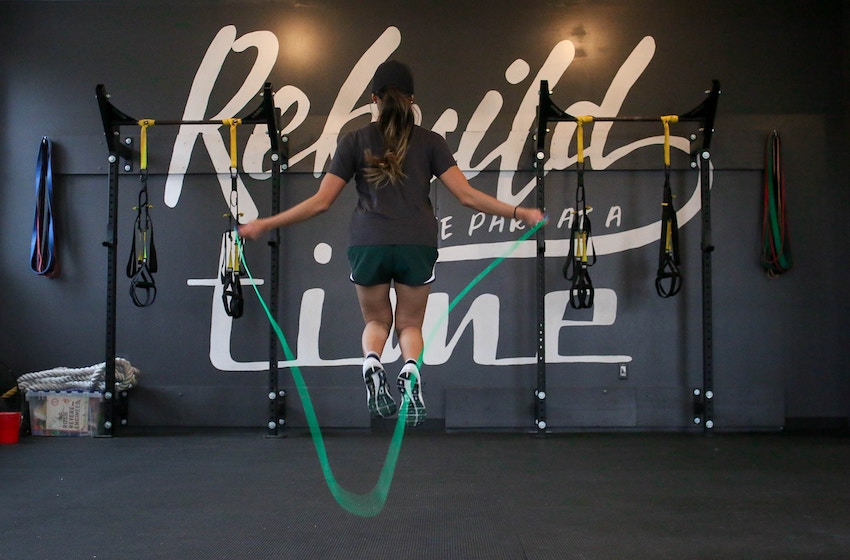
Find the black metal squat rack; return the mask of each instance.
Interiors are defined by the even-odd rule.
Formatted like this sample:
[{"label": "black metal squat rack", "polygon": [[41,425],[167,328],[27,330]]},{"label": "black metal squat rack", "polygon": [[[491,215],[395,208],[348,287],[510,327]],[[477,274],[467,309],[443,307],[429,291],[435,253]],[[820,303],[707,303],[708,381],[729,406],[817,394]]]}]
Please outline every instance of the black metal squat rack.
[{"label": "black metal squat rack", "polygon": [[[694,425],[701,425],[704,432],[710,432],[714,427],[712,289],[711,256],[713,249],[711,223],[710,176],[710,148],[720,92],[720,83],[714,80],[705,100],[692,110],[678,117],[679,122],[697,122],[702,139],[701,146],[691,150],[691,166],[700,170],[701,228],[702,333],[702,386],[692,389]],[[537,248],[536,263],[537,351],[537,381],[534,396],[535,424],[538,436],[547,432],[546,397],[545,307],[545,229],[540,227],[536,235]],[[547,80],[542,80],[540,85],[535,152],[537,207],[545,208],[544,176],[545,141],[549,123],[561,121],[579,121],[578,117],[567,113],[553,103]],[[615,117],[593,116],[593,122],[659,122],[659,117]],[[691,138],[692,143],[698,139],[695,133]]]},{"label": "black metal squat rack", "polygon": [[[103,424],[97,431],[108,438],[116,434],[116,423],[127,424],[127,391],[115,396],[115,372],[117,316],[116,297],[117,251],[117,220],[120,167],[122,159],[124,171],[131,171],[133,167],[132,139],[120,140],[121,126],[138,126],[140,121],[127,115],[112,105],[104,86],[100,83],[96,88],[96,96],[102,120],[108,154],[108,220],[107,239],[102,243],[107,249],[107,288],[105,356],[105,389],[103,401]],[[288,155],[285,142],[282,142],[278,128],[279,110],[275,108],[271,83],[266,83],[263,88],[261,105],[240,121],[244,124],[266,124],[271,149],[272,215],[280,211],[281,171],[288,169]],[[280,427],[285,424],[285,392],[279,388],[278,361],[278,342],[274,329],[270,327],[268,393],[269,398],[267,436],[278,436]],[[270,251],[270,286],[269,305],[273,318],[277,319],[280,262],[279,252],[280,240],[279,232],[274,230],[269,241]],[[171,120],[155,120],[156,125],[184,125],[223,124],[217,121]]]}]

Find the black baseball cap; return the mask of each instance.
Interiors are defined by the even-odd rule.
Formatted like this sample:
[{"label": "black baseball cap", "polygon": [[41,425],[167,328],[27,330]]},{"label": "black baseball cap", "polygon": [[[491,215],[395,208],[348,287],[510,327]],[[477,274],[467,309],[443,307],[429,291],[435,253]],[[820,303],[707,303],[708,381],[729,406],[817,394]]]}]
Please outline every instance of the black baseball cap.
[{"label": "black baseball cap", "polygon": [[395,60],[389,60],[379,65],[374,75],[372,83],[372,93],[381,97],[388,87],[396,87],[402,92],[410,95],[414,95],[414,82],[412,72],[406,64]]}]

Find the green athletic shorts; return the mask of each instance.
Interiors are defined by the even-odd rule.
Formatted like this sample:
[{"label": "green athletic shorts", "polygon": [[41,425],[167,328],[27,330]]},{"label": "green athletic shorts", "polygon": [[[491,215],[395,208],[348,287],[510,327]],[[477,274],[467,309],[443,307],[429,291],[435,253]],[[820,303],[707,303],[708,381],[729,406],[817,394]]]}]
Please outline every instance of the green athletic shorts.
[{"label": "green athletic shorts", "polygon": [[352,271],[350,277],[351,281],[361,286],[371,286],[390,283],[392,281],[405,285],[414,286],[429,284],[435,280],[434,269],[438,254],[437,247],[418,245],[362,245],[348,247],[348,256]]}]

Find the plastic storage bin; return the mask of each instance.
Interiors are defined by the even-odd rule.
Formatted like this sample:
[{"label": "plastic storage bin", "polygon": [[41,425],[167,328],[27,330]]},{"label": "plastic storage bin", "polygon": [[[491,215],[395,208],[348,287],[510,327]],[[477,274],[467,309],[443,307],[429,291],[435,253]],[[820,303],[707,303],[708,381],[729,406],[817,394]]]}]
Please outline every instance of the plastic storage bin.
[{"label": "plastic storage bin", "polygon": [[26,399],[29,410],[29,416],[32,436],[92,436],[98,434],[99,427],[102,423],[102,394],[97,392],[57,391],[31,391],[26,393]]}]

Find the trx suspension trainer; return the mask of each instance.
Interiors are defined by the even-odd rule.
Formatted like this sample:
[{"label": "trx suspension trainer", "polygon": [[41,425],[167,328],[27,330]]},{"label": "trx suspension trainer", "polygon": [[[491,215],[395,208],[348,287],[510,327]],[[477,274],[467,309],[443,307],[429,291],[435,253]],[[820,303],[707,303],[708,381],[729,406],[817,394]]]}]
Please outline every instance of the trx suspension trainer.
[{"label": "trx suspension trainer", "polygon": [[593,122],[593,116],[577,117],[577,180],[576,203],[570,237],[569,252],[562,271],[564,278],[571,282],[570,293],[570,306],[576,309],[586,309],[592,307],[594,298],[594,289],[589,274],[588,268],[597,262],[594,248],[592,254],[588,260],[588,250],[590,245],[591,225],[588,213],[593,209],[587,206],[585,198],[584,175],[585,170],[583,124]]},{"label": "trx suspension trainer", "polygon": [[140,188],[138,196],[138,204],[134,209],[137,213],[134,225],[131,252],[126,269],[127,277],[131,279],[129,292],[134,304],[138,307],[145,307],[153,304],[156,298],[157,290],[153,276],[157,271],[157,259],[154,238],[153,226],[149,211],[152,206],[148,202],[147,179],[148,174],[147,163],[147,128],[155,124],[154,119],[142,119],[137,122],[141,128],[140,139]]},{"label": "trx suspension trainer", "polygon": [[664,181],[662,205],[661,230],[659,249],[659,258],[655,286],[658,295],[664,298],[676,295],[681,288],[682,280],[680,271],[679,240],[676,211],[673,204],[673,197],[670,182],[670,168],[671,164],[670,151],[670,123],[678,123],[678,115],[661,116],[664,129]]},{"label": "trx suspension trainer", "polygon": [[229,228],[222,236],[222,251],[223,259],[220,278],[223,285],[222,300],[227,315],[237,319],[243,315],[244,303],[240,277],[241,241],[236,233],[241,215],[239,211],[238,198],[237,147],[236,143],[237,135],[237,126],[241,124],[241,119],[226,119],[221,122],[230,127],[230,164],[231,190],[229,202],[230,208],[228,214]]}]

